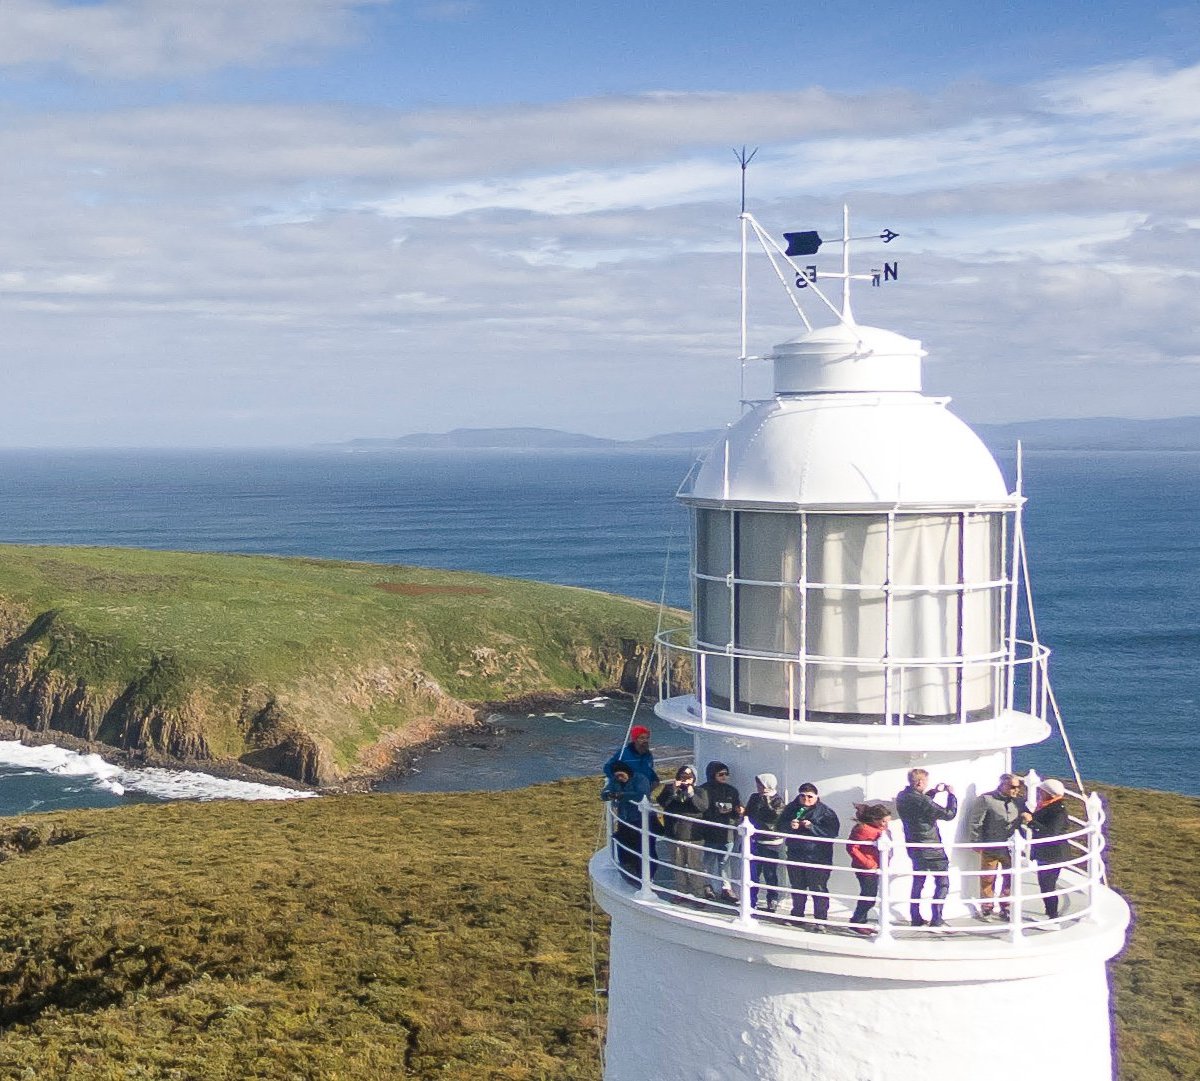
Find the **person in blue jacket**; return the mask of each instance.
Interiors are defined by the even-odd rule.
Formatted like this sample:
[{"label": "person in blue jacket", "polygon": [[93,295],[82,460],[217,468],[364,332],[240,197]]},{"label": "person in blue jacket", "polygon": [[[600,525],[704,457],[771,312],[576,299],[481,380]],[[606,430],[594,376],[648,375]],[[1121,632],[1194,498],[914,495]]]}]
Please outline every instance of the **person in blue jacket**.
[{"label": "person in blue jacket", "polygon": [[644,726],[636,725],[631,728],[629,735],[629,742],[618,752],[611,757],[605,765],[603,771],[607,779],[612,780],[614,767],[620,762],[624,762],[631,767],[634,773],[644,777],[652,790],[659,782],[655,767],[653,754],[650,750],[650,730]]},{"label": "person in blue jacket", "polygon": [[798,919],[804,918],[808,897],[812,897],[813,915],[817,922],[811,925],[810,930],[823,933],[828,918],[829,904],[828,886],[833,858],[833,845],[826,840],[836,837],[840,830],[839,818],[832,808],[820,801],[817,787],[809,781],[800,786],[797,796],[780,813],[776,829],[787,836],[788,876],[792,891],[792,916]]},{"label": "person in blue jacket", "polygon": [[615,811],[613,837],[618,864],[627,880],[634,884],[640,884],[642,873],[642,854],[641,837],[642,813],[639,805],[642,799],[650,796],[651,786],[642,774],[636,773],[630,765],[620,760],[613,767],[613,774],[602,790],[600,796],[602,800],[613,803]]}]

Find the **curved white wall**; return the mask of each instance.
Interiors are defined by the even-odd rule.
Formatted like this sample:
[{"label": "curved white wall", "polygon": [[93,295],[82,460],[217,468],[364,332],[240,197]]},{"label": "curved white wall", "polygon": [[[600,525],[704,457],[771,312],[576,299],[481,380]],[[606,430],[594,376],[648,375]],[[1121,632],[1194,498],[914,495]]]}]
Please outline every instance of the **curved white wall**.
[{"label": "curved white wall", "polygon": [[1108,1027],[1108,987],[1102,959],[1074,963],[1051,975],[980,982],[927,983],[873,980],[748,963],[663,942],[641,932],[619,911],[614,914],[605,1081],[916,1081],[920,1079],[979,1079],[1009,1074],[1089,1081],[1109,1081],[1112,1069]]}]

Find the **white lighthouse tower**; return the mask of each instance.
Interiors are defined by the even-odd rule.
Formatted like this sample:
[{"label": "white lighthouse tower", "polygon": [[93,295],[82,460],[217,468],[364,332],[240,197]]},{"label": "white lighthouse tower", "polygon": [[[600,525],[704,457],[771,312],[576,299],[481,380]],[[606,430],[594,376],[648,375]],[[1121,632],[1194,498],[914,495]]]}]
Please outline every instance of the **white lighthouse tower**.
[{"label": "white lighthouse tower", "polygon": [[[692,738],[700,777],[709,761],[725,762],[745,802],[759,773],[775,773],[789,798],[810,781],[843,824],[833,851],[830,916],[822,927],[750,907],[751,825],[741,825],[733,846],[734,901],[704,901],[674,890],[664,845],[652,861],[651,806],[642,803],[642,829],[618,841],[639,850],[620,867],[612,844],[596,854],[590,868],[596,897],[613,922],[605,1081],[911,1081],[916,1077],[983,1078],[1003,1069],[1083,1081],[1112,1078],[1106,961],[1122,947],[1128,907],[1104,882],[1101,802],[1075,778],[1066,784],[1073,829],[1057,885],[1060,915],[1047,920],[1028,838],[1018,832],[1007,846],[1013,869],[1010,920],[979,919],[980,854],[967,840],[967,818],[974,796],[993,790],[1016,749],[1050,738],[1055,714],[1042,645],[1018,639],[1028,592],[1020,524],[1021,494],[1010,492],[987,448],[941,399],[922,394],[920,343],[890,331],[856,324],[850,309],[849,223],[841,237],[840,306],[744,212],[742,235],[757,234],[784,284],[825,304],[833,323],[815,329],[797,304],[806,332],[774,348],[774,395],[749,407],[695,468],[678,495],[693,513],[693,623],[689,632],[660,635],[663,689],[656,714]],[[869,936],[847,926],[858,890],[844,847],[857,803],[893,801],[915,766],[953,787],[961,802],[958,817],[940,827],[950,866],[945,929],[910,925],[911,863],[897,822],[880,843],[879,902]],[[671,685],[680,653],[689,656],[694,679],[684,688]]]}]

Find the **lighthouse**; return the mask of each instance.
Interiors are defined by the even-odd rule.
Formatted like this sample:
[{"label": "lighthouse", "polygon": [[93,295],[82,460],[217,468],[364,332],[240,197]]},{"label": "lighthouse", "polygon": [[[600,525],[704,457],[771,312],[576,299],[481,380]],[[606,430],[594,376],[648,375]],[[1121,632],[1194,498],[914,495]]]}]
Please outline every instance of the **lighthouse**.
[{"label": "lighthouse", "polygon": [[[1009,488],[990,452],[943,399],[922,393],[921,343],[890,330],[857,324],[850,308],[851,281],[881,275],[852,273],[848,213],[842,227],[840,268],[818,277],[742,210],[743,235],[760,240],[803,321],[802,332],[772,349],[773,393],[750,404],[690,473],[678,495],[692,516],[692,626],[659,636],[661,694],[655,713],[691,741],[700,778],[709,762],[725,763],[744,804],[760,774],[774,774],[787,799],[809,784],[840,819],[840,835],[823,841],[830,864],[827,917],[800,921],[786,832],[758,831],[749,820],[729,829],[726,875],[705,861],[704,889],[680,889],[680,852],[707,847],[702,838],[665,845],[658,807],[646,799],[589,865],[596,899],[611,917],[609,1008],[604,1077],[610,1081],[908,1081],[918,1077],[986,1077],[1003,1068],[1086,1081],[1110,1081],[1113,1072],[1106,963],[1123,946],[1129,908],[1105,883],[1103,807],[1075,775],[1063,784],[1069,818],[1053,890],[1045,890],[1036,872],[1051,863],[1020,828],[1000,843],[1010,893],[1001,913],[984,913],[980,848],[968,822],[974,802],[1013,769],[1013,750],[1064,735],[1048,679],[1048,649],[1036,638],[1021,525],[1022,494]],[[918,853],[895,820],[878,840],[877,903],[867,926],[850,924],[860,888],[845,847],[858,808],[877,803],[892,812],[914,769],[958,794],[958,814],[934,827],[946,864],[944,927],[912,920],[910,895]],[[775,863],[785,900],[771,912],[751,888],[756,840],[782,840]],[[815,299],[828,317],[817,326],[797,300]],[[826,295],[827,278],[841,283],[840,303]],[[1026,793],[1032,811],[1038,778],[1029,776]]]}]

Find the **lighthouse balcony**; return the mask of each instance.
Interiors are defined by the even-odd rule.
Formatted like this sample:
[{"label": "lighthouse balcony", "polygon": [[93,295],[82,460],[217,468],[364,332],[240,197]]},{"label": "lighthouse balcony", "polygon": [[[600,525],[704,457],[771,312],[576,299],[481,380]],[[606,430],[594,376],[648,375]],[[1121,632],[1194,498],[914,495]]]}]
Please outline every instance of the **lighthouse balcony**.
[{"label": "lighthouse balcony", "polygon": [[[695,830],[697,840],[672,839],[672,816],[660,814],[646,799],[637,805],[607,806],[610,842],[592,858],[590,870],[599,903],[613,915],[617,910],[654,922],[654,933],[736,956],[754,956],[777,966],[836,971],[863,961],[862,975],[900,979],[905,962],[946,961],[944,977],[922,970],[922,978],[961,979],[973,965],[1011,962],[1013,976],[1052,970],[1065,954],[1094,952],[1102,947],[1109,957],[1120,948],[1129,916],[1126,903],[1105,884],[1103,814],[1100,798],[1071,792],[1073,832],[1044,842],[1054,844],[1054,859],[1019,832],[1009,843],[989,848],[987,869],[980,858],[984,850],[977,844],[907,845],[885,834],[878,840],[878,869],[851,868],[844,839],[806,838],[807,858],[792,858],[785,835],[755,829],[748,821],[728,829],[726,844]],[[928,847],[946,851],[948,871],[914,871],[913,857]],[[812,845],[828,847],[815,857]],[[871,967],[886,959],[898,965]]]},{"label": "lighthouse balcony", "polygon": [[990,746],[1021,746],[1039,742],[1049,734],[1050,687],[1047,674],[1048,648],[1036,642],[1007,638],[997,650],[972,655],[871,658],[716,647],[698,641],[685,627],[657,635],[658,716],[680,728],[729,736],[762,738],[791,743],[883,748],[962,749]]}]

